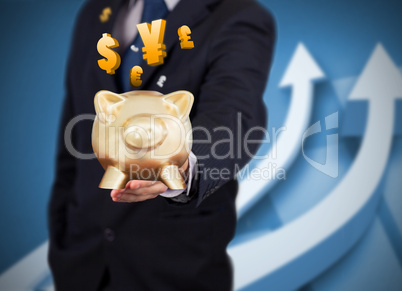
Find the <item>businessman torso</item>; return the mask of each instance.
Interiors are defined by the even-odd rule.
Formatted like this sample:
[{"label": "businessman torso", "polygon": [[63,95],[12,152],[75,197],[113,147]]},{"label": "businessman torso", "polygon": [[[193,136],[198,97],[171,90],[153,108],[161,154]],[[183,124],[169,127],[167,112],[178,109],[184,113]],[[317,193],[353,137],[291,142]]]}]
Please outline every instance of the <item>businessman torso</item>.
[{"label": "businessman torso", "polygon": [[[230,290],[232,281],[232,273],[230,261],[225,252],[227,245],[233,237],[236,222],[235,205],[237,182],[233,180],[234,168],[244,166],[249,159],[241,145],[222,144],[213,148],[213,142],[229,138],[224,131],[213,131],[215,127],[224,126],[235,130],[238,123],[238,111],[242,114],[240,123],[243,128],[243,133],[254,126],[265,126],[266,119],[262,96],[267,79],[275,37],[272,19],[269,14],[253,1],[224,1],[216,0],[190,1],[182,0],[168,16],[165,37],[167,55],[162,66],[151,67],[142,62],[143,71],[141,90],[155,90],[164,94],[179,90],[189,90],[195,97],[195,103],[190,117],[194,128],[200,126],[211,132],[210,143],[194,143],[193,151],[199,159],[198,176],[191,193],[193,198],[188,203],[180,203],[161,197],[138,203],[125,204],[115,203],[110,199],[110,191],[97,188],[104,171],[96,159],[74,159],[65,149],[62,131],[60,137],[56,179],[49,207],[51,240],[49,257],[57,289],[62,290],[95,290],[105,269],[109,268],[112,290]],[[101,58],[96,49],[96,44],[104,32],[112,32],[120,1],[90,1],[82,10],[76,25],[68,67],[66,86],[67,92],[61,131],[72,117],[87,114],[94,114],[93,97],[98,90],[121,91],[115,76],[107,75],[96,63]],[[72,144],[79,153],[91,153],[92,120],[86,119],[75,124],[72,134]],[[192,50],[181,50],[177,30],[181,25],[189,25],[195,46]],[[108,6],[112,8],[112,16],[106,24],[99,21],[99,14]],[[228,169],[231,175],[212,177],[205,173],[212,169]],[[202,131],[193,134],[195,140],[208,140]],[[235,155],[230,155],[222,159],[213,155],[223,157],[228,151],[235,151]],[[258,145],[248,147],[248,151],[255,152]],[[161,77],[164,81],[161,87]]]}]

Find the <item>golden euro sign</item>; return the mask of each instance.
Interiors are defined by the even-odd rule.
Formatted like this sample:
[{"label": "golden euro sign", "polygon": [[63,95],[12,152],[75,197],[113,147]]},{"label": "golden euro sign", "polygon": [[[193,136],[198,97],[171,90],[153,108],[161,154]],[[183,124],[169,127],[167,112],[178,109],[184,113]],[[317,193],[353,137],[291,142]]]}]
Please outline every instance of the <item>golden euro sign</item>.
[{"label": "golden euro sign", "polygon": [[129,75],[130,85],[133,87],[139,87],[142,83],[141,76],[143,72],[143,69],[139,66],[134,66],[130,71],[130,77]]},{"label": "golden euro sign", "polygon": [[161,181],[171,189],[184,189],[186,185],[178,169],[186,162],[192,146],[192,133],[189,115],[194,99],[193,95],[187,91],[179,91],[164,95],[155,91],[134,91],[118,94],[108,91],[99,91],[94,98],[96,114],[92,132],[92,146],[95,154],[105,171],[104,175],[99,185],[100,188],[109,189],[123,189],[129,180],[142,180]]}]

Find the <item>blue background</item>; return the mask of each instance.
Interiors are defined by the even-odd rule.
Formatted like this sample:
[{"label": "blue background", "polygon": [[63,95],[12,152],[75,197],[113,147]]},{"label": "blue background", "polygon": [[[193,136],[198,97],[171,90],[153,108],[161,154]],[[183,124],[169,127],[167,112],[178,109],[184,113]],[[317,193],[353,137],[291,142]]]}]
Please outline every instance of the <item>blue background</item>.
[{"label": "blue background", "polygon": [[[347,97],[369,58],[376,44],[380,41],[398,68],[402,68],[402,2],[371,0],[361,1],[280,0],[274,1],[259,1],[274,14],[277,24],[278,38],[272,71],[264,98],[269,110],[269,129],[282,127],[291,99],[291,90],[280,89],[278,85],[299,42],[304,44],[326,75],[325,79],[315,86],[313,110],[310,125],[338,110],[340,123],[339,166],[339,177],[334,179],[324,175],[308,164],[301,154],[287,171],[287,179],[279,183],[255,206],[239,220],[237,232],[233,245],[249,237],[276,229],[297,218],[325,197],[342,178],[352,164],[364,133],[367,108],[366,102],[347,102]],[[0,20],[2,43],[0,50],[2,72],[0,91],[1,100],[0,113],[0,165],[2,201],[0,207],[0,274],[11,266],[47,240],[46,207],[53,178],[56,136],[64,90],[63,82],[74,19],[83,1],[11,1],[1,1]],[[331,266],[313,278],[299,279],[303,284],[294,287],[304,290],[402,290],[402,102],[398,101],[395,108],[396,112],[392,150],[380,187],[381,201],[370,226],[354,246]],[[308,146],[307,151],[318,160],[324,159],[325,136],[329,133],[322,132]],[[263,279],[245,290],[276,290],[281,283],[276,286],[267,286]],[[302,276],[304,270],[294,270]]]}]

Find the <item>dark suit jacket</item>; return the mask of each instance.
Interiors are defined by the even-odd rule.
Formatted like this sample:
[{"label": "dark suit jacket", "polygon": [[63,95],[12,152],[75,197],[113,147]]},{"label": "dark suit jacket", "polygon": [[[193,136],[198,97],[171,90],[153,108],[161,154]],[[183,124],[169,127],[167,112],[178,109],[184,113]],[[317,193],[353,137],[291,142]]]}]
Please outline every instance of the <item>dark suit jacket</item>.
[{"label": "dark suit jacket", "polygon": [[[111,33],[121,1],[111,0],[99,0],[86,3],[80,13],[76,24],[68,66],[66,82],[67,93],[64,105],[60,132],[55,180],[49,205],[49,223],[50,239],[49,260],[57,290],[97,290],[104,270],[109,268],[112,290],[230,290],[232,285],[232,270],[230,260],[226,253],[226,247],[234,235],[236,221],[235,202],[237,183],[233,178],[235,169],[244,166],[250,159],[242,142],[247,130],[255,126],[266,127],[266,114],[262,96],[267,80],[275,38],[274,24],[270,14],[253,0],[182,0],[168,16],[165,37],[167,55],[163,65],[152,67],[142,62],[144,72],[142,76],[143,84],[138,89],[155,90],[165,94],[178,90],[188,90],[195,95],[195,103],[190,116],[193,127],[204,126],[211,134],[211,141],[207,143],[194,143],[192,150],[198,158],[198,174],[191,190],[191,200],[184,204],[162,197],[138,203],[112,203],[110,191],[97,188],[104,171],[96,159],[87,160],[77,159],[68,153],[64,144],[64,130],[67,123],[75,116],[82,114],[94,114],[93,98],[96,92],[102,89],[121,93],[115,75],[108,75],[97,65],[97,60],[102,58],[95,49],[98,41],[104,32]],[[93,119],[76,123],[72,136],[73,144],[80,153],[92,153],[91,134]],[[196,48],[189,50],[181,50],[177,30],[181,25],[188,25],[192,31],[191,36]],[[213,148],[214,142],[231,137],[225,130],[212,130],[221,126],[233,129],[233,143],[223,142]],[[112,14],[110,20],[104,23],[99,22],[99,15],[106,6],[111,6]],[[231,174],[218,179],[209,173],[211,169],[227,169]],[[194,140],[206,140],[205,132],[195,131]],[[212,151],[222,156],[232,150],[233,155],[222,159],[213,158]],[[163,88],[156,85],[161,75],[167,76]],[[261,138],[261,131],[254,131],[248,140]],[[247,150],[255,153],[259,144],[250,143]],[[199,158],[208,155],[205,159]]]}]

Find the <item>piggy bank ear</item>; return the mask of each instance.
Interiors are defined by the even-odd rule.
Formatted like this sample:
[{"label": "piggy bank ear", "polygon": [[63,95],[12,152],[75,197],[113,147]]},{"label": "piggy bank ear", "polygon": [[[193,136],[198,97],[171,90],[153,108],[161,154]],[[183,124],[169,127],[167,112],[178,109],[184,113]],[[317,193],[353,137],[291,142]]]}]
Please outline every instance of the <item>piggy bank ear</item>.
[{"label": "piggy bank ear", "polygon": [[94,99],[95,110],[98,116],[103,115],[101,114],[112,115],[116,115],[118,112],[121,106],[126,99],[124,96],[108,91],[104,90],[97,92]]},{"label": "piggy bank ear", "polygon": [[186,91],[182,90],[184,91],[178,91],[168,94],[163,97],[164,101],[172,104],[176,106],[178,110],[180,118],[184,118],[188,117],[194,101],[194,97],[191,92]]}]

